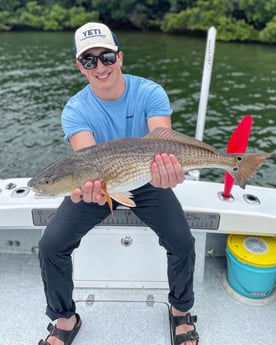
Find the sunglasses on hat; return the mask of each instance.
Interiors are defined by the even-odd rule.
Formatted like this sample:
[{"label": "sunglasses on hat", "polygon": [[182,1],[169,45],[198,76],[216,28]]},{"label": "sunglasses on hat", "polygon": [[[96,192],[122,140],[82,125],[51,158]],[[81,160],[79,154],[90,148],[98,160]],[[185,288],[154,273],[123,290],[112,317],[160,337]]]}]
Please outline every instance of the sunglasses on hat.
[{"label": "sunglasses on hat", "polygon": [[116,56],[118,52],[105,52],[98,56],[90,55],[88,55],[81,57],[78,59],[84,68],[88,70],[96,68],[97,66],[98,59],[100,60],[102,64],[106,66],[114,64],[116,61]]}]

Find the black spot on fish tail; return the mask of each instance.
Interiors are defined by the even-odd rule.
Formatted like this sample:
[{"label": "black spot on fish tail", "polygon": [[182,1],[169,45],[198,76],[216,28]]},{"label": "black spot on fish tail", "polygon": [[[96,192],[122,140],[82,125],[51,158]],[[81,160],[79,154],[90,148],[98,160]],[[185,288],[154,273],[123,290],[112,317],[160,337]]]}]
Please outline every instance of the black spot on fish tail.
[{"label": "black spot on fish tail", "polygon": [[237,182],[240,187],[244,189],[248,180],[252,177],[261,166],[271,155],[270,153],[247,153],[243,154],[237,155],[236,156],[237,165],[236,165],[232,168],[232,172],[230,172]]}]

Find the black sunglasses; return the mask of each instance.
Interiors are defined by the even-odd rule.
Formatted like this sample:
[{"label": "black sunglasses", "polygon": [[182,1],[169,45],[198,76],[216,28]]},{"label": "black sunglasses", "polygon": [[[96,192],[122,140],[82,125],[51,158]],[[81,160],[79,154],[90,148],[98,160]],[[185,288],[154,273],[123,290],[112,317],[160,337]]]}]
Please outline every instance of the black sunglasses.
[{"label": "black sunglasses", "polygon": [[118,52],[106,52],[98,56],[88,55],[85,56],[80,58],[79,59],[80,62],[85,69],[89,70],[97,67],[97,63],[99,58],[102,63],[102,64],[106,66],[114,64],[116,61],[116,56]]}]

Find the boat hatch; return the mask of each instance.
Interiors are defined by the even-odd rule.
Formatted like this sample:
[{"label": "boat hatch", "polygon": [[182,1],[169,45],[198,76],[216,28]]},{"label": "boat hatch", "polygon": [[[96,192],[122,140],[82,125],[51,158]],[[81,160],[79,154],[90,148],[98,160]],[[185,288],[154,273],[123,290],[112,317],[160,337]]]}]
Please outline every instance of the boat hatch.
[{"label": "boat hatch", "polygon": [[120,345],[124,344],[141,345],[149,344],[154,345],[167,345],[171,344],[170,326],[169,319],[169,309],[167,304],[162,302],[154,302],[153,295],[149,295],[146,301],[134,301],[120,300],[116,301],[110,300],[102,300],[100,301],[94,300],[94,296],[89,295],[87,300],[82,300],[76,301],[76,307],[83,320],[83,324],[77,339],[77,344],[82,345],[96,345],[105,344]]}]

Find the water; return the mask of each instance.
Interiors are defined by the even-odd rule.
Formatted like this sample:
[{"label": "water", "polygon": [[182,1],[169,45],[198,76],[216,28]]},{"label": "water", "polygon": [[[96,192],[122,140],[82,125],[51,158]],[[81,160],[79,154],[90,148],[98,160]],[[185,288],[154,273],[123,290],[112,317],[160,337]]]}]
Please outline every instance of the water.
[{"label": "water", "polygon": [[[60,116],[63,106],[70,97],[86,84],[86,80],[75,67],[73,51],[73,33],[0,33],[0,78],[1,82],[0,97],[0,146],[0,178],[31,176],[54,160],[70,152],[70,146],[64,142],[60,121]],[[248,151],[276,151],[276,78],[275,59],[276,47],[253,44],[227,44],[217,41],[204,136],[205,141],[224,151],[231,133],[245,114],[251,114],[254,121]],[[124,62],[124,72],[148,77],[162,84],[168,92],[174,111],[173,120],[173,128],[194,137],[199,100],[206,39],[165,35],[154,33],[119,32],[120,43],[125,55]],[[265,186],[276,186],[275,160],[269,160],[249,183]],[[223,182],[223,172],[217,169],[212,170],[206,169],[201,175],[203,179],[210,179]]]}]

